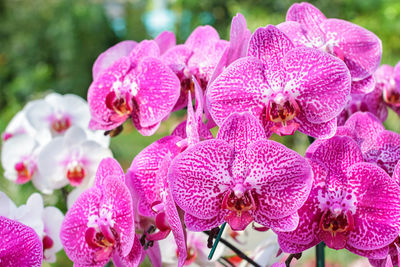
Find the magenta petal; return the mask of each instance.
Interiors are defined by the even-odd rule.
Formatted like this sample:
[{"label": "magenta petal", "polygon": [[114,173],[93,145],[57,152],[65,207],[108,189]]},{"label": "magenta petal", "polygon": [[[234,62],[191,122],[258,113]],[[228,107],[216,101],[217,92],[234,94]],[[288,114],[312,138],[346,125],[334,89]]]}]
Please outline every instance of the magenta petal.
[{"label": "magenta petal", "polygon": [[201,219],[196,216],[192,215],[188,213],[185,213],[185,226],[186,224],[188,230],[198,232],[212,229],[216,227],[218,227],[223,223],[225,222],[225,215],[228,213],[224,211],[215,217],[208,219]]},{"label": "magenta petal", "polygon": [[154,134],[158,129],[161,123],[161,122],[155,124],[147,127],[142,127],[137,119],[132,118],[133,123],[139,133],[144,136],[150,136]]},{"label": "magenta petal", "polygon": [[324,40],[324,35],[320,28],[321,23],[327,19],[321,11],[311,4],[304,2],[302,3],[296,3],[291,6],[288,11],[286,15],[286,21],[296,21],[301,25],[309,39],[316,44],[322,43]]},{"label": "magenta petal", "polygon": [[332,175],[335,174],[341,177],[346,174],[348,168],[354,164],[359,162],[363,162],[363,156],[361,151],[356,142],[352,138],[345,136],[335,136],[332,138],[327,140],[320,145],[314,152],[311,159],[325,163],[326,168],[332,172]]},{"label": "magenta petal", "polygon": [[293,242],[289,239],[284,239],[279,236],[278,237],[278,242],[281,250],[285,252],[286,253],[300,253],[316,245],[321,242],[318,240],[312,240],[314,241],[308,244],[301,244],[294,242]]},{"label": "magenta petal", "polygon": [[141,245],[140,242],[139,238],[135,234],[135,239],[132,247],[131,250],[127,256],[123,257],[121,257],[117,252],[113,257],[113,262],[116,267],[124,267],[128,266],[131,267],[135,267],[140,265],[144,259],[145,255],[145,251]]},{"label": "magenta petal", "polygon": [[174,33],[169,31],[164,31],[158,35],[154,40],[158,45],[160,50],[160,54],[162,55],[163,54],[169,49],[175,46],[176,44],[176,38]]},{"label": "magenta petal", "polygon": [[139,110],[137,115],[141,126],[144,127],[148,127],[158,123],[167,116],[168,116],[175,104],[179,96],[180,88],[180,84],[179,80],[174,73],[159,60],[154,58],[147,58],[142,60],[136,70],[139,90],[135,98],[137,102]]},{"label": "magenta petal", "polygon": [[181,138],[174,136],[167,136],[153,143],[144,149],[136,156],[127,172],[126,176],[135,188],[139,196],[139,201],[142,205],[139,205],[139,212],[145,216],[154,216],[154,213],[151,208],[152,203],[156,201],[161,201],[160,190],[162,185],[158,184],[156,177],[163,159],[166,155],[170,154],[172,157],[179,153],[180,149],[176,144]]},{"label": "magenta petal", "polygon": [[123,57],[128,56],[133,49],[137,44],[137,42],[128,40],[119,43],[111,47],[101,54],[99,55],[94,64],[92,70],[93,80],[97,79],[101,73],[102,72],[112,65],[115,61]]},{"label": "magenta petal", "polygon": [[105,181],[109,179],[112,180],[116,180],[120,181],[124,183],[125,181],[125,175],[120,165],[115,159],[111,158],[106,158],[101,161],[98,167],[96,174],[95,184],[97,187],[101,187],[104,185]]},{"label": "magenta petal", "polygon": [[285,75],[285,71],[282,63],[282,59],[288,52],[294,48],[294,45],[286,35],[273,25],[269,25],[264,28],[258,28],[253,34],[250,39],[247,56],[258,58],[267,68],[264,74],[271,88],[281,88],[283,84]]},{"label": "magenta petal", "polygon": [[295,21],[287,21],[277,25],[276,27],[288,36],[289,38],[295,46],[308,46],[312,45],[312,44],[305,34],[306,33],[301,26],[301,24]]},{"label": "magenta petal", "polygon": [[162,263],[161,258],[162,260],[160,248],[158,242],[154,242],[154,245],[146,250],[146,252],[150,261],[151,265],[154,267],[162,267]]},{"label": "magenta petal", "polygon": [[98,264],[104,264],[109,260],[98,262],[94,258],[94,251],[88,244],[85,239],[85,233],[87,228],[88,218],[93,214],[99,214],[99,204],[101,197],[101,189],[94,187],[86,191],[79,197],[71,208],[70,208],[65,216],[61,229],[60,236],[66,254],[74,263],[83,265]]},{"label": "magenta petal", "polygon": [[380,39],[373,33],[355,24],[339,19],[326,19],[320,26],[323,31],[324,31],[326,36],[333,36],[339,48],[343,53],[345,62],[349,69],[353,80],[361,80],[373,74],[378,67],[380,63],[382,52],[382,45]]},{"label": "magenta petal", "polygon": [[168,50],[167,52],[162,55],[161,59],[163,63],[167,65],[172,69],[174,73],[178,75],[181,79],[184,78],[185,73],[184,72],[188,62],[189,58],[192,56],[193,52],[190,48],[184,45],[178,45]]},{"label": "magenta petal", "polygon": [[264,130],[261,125],[258,119],[246,111],[245,113],[234,113],[227,118],[222,125],[217,135],[217,139],[221,139],[225,141],[231,145],[235,149],[235,153],[247,148],[250,144],[256,141],[265,139],[266,138]]},{"label": "magenta petal", "polygon": [[190,35],[187,39],[185,43],[186,46],[190,49],[196,53],[199,51],[201,51],[206,47],[210,47],[214,46],[215,43],[220,40],[218,32],[211,26],[207,25],[203,26],[198,26]]},{"label": "magenta petal", "polygon": [[303,133],[312,137],[316,138],[325,139],[330,138],[335,135],[337,128],[337,118],[334,118],[326,122],[322,123],[312,123],[308,121],[302,113],[300,113],[294,120],[294,121],[299,123],[300,126],[299,126],[298,130]]},{"label": "magenta petal", "polygon": [[351,88],[351,93],[354,94],[367,94],[372,92],[375,88],[375,79],[373,75],[371,75],[359,81],[352,81]]},{"label": "magenta petal", "polygon": [[233,154],[233,149],[225,141],[219,140],[207,140],[187,149],[176,157],[170,167],[168,175],[173,196],[178,206],[186,212],[191,214],[201,219],[208,219],[217,216],[220,212],[223,199],[223,193],[228,190],[231,179],[229,165],[232,160]]},{"label": "magenta petal", "polygon": [[113,111],[107,108],[106,102],[106,98],[109,93],[112,89],[114,83],[122,82],[123,78],[127,73],[130,69],[131,65],[130,59],[127,57],[123,57],[118,60],[110,67],[105,71],[98,75],[97,79],[93,81],[89,88],[87,96],[91,114],[90,128],[96,130],[111,130],[115,128],[123,123],[127,117],[123,118],[119,121],[111,121],[110,118],[113,114]]},{"label": "magenta petal", "polygon": [[397,164],[393,173],[393,178],[399,185],[400,183],[400,160]]},{"label": "magenta petal", "polygon": [[357,201],[357,207],[356,212],[353,217],[354,219],[354,230],[351,231],[347,242],[351,246],[357,249],[369,250],[383,247],[390,244],[398,235],[400,228],[400,197],[399,193],[400,187],[390,176],[381,169],[375,165],[367,163],[357,163],[350,167],[348,174],[348,185],[352,188]]},{"label": "magenta petal", "polygon": [[155,41],[151,40],[143,40],[143,41],[136,45],[134,49],[132,51],[130,55],[131,61],[136,64],[141,60],[147,57],[159,58],[160,54],[160,50],[158,45]]},{"label": "magenta petal", "polygon": [[365,156],[366,161],[375,163],[384,170],[392,177],[396,164],[400,161],[400,134],[391,131],[383,130],[379,135],[376,141],[374,148],[367,152]]},{"label": "magenta petal", "polygon": [[[252,143],[246,150],[246,157],[249,173],[245,180],[244,184],[249,184],[251,188],[255,189],[259,203],[256,211],[254,212],[259,219],[262,215],[267,219],[279,219],[293,214],[303,205],[306,200],[311,189],[312,179],[312,175],[310,166],[307,161],[297,153],[276,142],[272,141],[263,140]],[[291,199],[290,203],[284,200]]]},{"label": "magenta petal", "polygon": [[237,60],[226,69],[223,72],[211,85],[207,91],[207,101],[208,109],[214,120],[220,127],[225,120],[232,112],[244,112],[248,111],[258,118],[260,118],[265,105],[261,100],[266,97],[270,87],[269,86],[264,79],[264,67],[261,61],[255,58],[246,57]]},{"label": "magenta petal", "polygon": [[296,99],[301,107],[303,108],[302,112],[309,121],[315,123],[323,123],[328,121],[339,115],[348,101],[351,88],[351,79],[348,68],[342,61],[331,55],[311,48],[296,48],[287,53],[284,59],[284,63],[286,74],[290,79],[285,86],[285,90],[291,91],[295,95],[297,95]]},{"label": "magenta petal", "polygon": [[384,130],[384,126],[383,126],[381,121],[372,114],[368,112],[359,112],[355,113],[346,121],[345,126],[349,128],[354,132],[356,141],[359,145],[363,153],[367,151],[373,147],[380,133]]},{"label": "magenta petal", "polygon": [[0,265],[3,266],[37,267],[41,266],[43,255],[42,241],[33,229],[17,221],[6,218],[7,217],[0,216]]},{"label": "magenta petal", "polygon": [[261,224],[266,225],[274,231],[288,232],[293,231],[298,227],[299,221],[299,214],[297,212],[293,213],[293,214],[283,218],[269,220],[268,223],[265,223],[265,219],[261,218],[257,218],[260,216],[255,216],[254,221]]},{"label": "magenta petal", "polygon": [[370,259],[382,259],[387,257],[389,251],[388,246],[387,246],[380,248],[371,250],[367,250],[357,249],[349,245],[346,245],[346,249],[355,254],[359,255],[363,257],[366,257]]}]

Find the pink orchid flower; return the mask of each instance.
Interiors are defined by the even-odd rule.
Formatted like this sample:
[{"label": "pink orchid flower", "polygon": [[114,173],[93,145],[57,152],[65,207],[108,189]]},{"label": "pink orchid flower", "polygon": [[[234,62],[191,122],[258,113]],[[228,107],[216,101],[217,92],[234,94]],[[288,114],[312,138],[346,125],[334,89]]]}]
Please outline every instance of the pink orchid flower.
[{"label": "pink orchid flower", "polygon": [[[396,165],[400,159],[400,134],[386,130],[385,129],[381,121],[372,114],[368,112],[356,112],[347,120],[344,126],[338,127],[337,136],[347,136],[356,141],[362,152],[364,161],[376,164],[391,176],[392,176]],[[306,154],[309,158],[317,147],[327,140],[316,140],[307,150]]]},{"label": "pink orchid flower", "polygon": [[205,90],[208,83],[218,62],[228,45],[228,41],[221,40],[217,32],[213,27],[208,25],[204,26],[199,26],[193,31],[184,44],[174,46],[162,55],[162,61],[171,68],[180,80],[180,96],[173,110],[174,111],[184,108],[187,104],[187,96],[189,91],[191,91],[193,95],[194,87],[191,76],[193,76],[199,81],[203,90]]},{"label": "pink orchid flower", "polygon": [[380,66],[374,74],[376,84],[372,92],[365,94],[352,94],[352,98],[338,118],[338,125],[343,125],[348,118],[354,113],[358,111],[366,112],[370,112],[376,116],[379,120],[383,122],[386,120],[388,113],[388,106],[400,116],[400,62],[394,67],[387,65]]},{"label": "pink orchid flower", "polygon": [[6,218],[7,217],[0,216],[0,266],[7,266],[34,267],[40,267],[43,259],[43,250],[42,243],[38,236],[33,229],[17,221]]},{"label": "pink orchid flower", "polygon": [[272,25],[257,29],[250,39],[248,56],[237,60],[226,69],[222,73],[209,87],[206,94],[208,109],[217,125],[221,125],[231,113],[248,111],[258,118],[262,123],[268,136],[274,132],[280,135],[291,135],[297,130],[314,137],[325,138],[333,136],[336,130],[336,118],[343,109],[348,100],[350,92],[350,74],[345,64],[340,60],[330,55],[311,48],[300,47],[296,48],[285,34]]},{"label": "pink orchid flower", "polygon": [[95,183],[93,187],[88,189],[82,194],[68,211],[62,224],[60,236],[66,253],[71,260],[76,264],[80,266],[103,266],[112,258],[116,266],[138,266],[143,258],[141,245],[135,234],[134,219],[132,200],[129,190],[125,184],[125,176],[118,162],[111,158],[103,159],[97,171]]},{"label": "pink orchid flower", "polygon": [[314,151],[309,159],[314,173],[314,184],[308,199],[304,205],[299,211],[300,220],[298,228],[292,232],[278,233],[278,240],[282,251],[290,253],[299,253],[323,241],[329,247],[335,249],[341,249],[345,248],[356,254],[373,259],[385,258],[388,253],[388,246],[398,235],[400,228],[400,203],[399,186],[385,171],[373,164],[363,162],[363,155],[357,143],[348,136],[336,136],[321,143]]},{"label": "pink orchid flower", "polygon": [[[135,126],[142,135],[152,135],[158,128],[162,120],[169,115],[179,96],[180,83],[175,74],[157,58],[161,55],[159,47],[155,41],[145,41],[138,44],[128,43],[125,45],[119,44],[124,51],[118,54],[118,57],[111,57],[115,60],[110,64],[101,64],[100,70],[96,71],[95,78],[90,87],[88,93],[88,101],[92,117],[89,126],[93,129],[112,130],[123,124],[125,120],[131,117]],[[113,47],[108,51],[100,57],[106,57],[109,53],[113,53],[115,49],[119,49],[119,45],[117,48]],[[130,50],[134,45],[134,49]]]},{"label": "pink orchid flower", "polygon": [[[220,225],[226,220],[233,230],[244,230],[248,224],[254,221],[275,230],[289,231],[296,228],[298,221],[297,210],[302,206],[308,195],[312,181],[311,171],[307,161],[298,154],[282,145],[273,141],[266,140],[264,131],[256,118],[248,113],[241,114],[233,113],[222,126],[215,140],[207,140],[190,147],[175,157],[169,169],[168,177],[175,202],[185,213],[185,224],[190,231],[202,231],[211,229]],[[290,203],[283,200],[291,199]]]},{"label": "pink orchid flower", "polygon": [[[356,83],[366,79],[363,83],[373,83],[373,75],[380,63],[382,52],[382,45],[380,39],[373,33],[359,26],[344,20],[331,18],[326,18],[323,13],[314,6],[307,2],[293,4],[289,9],[286,15],[286,22],[282,23],[276,26],[286,34],[287,34],[296,46],[301,46],[312,47],[331,54],[339,58],[345,62],[351,73],[352,82]],[[367,93],[374,89],[370,86],[360,86],[360,84],[353,84],[352,89],[352,93]]]},{"label": "pink orchid flower", "polygon": [[164,31],[160,33],[154,40],[157,44],[159,46],[160,52],[161,55],[165,53],[168,50],[176,45],[176,38],[174,33],[169,31]]}]

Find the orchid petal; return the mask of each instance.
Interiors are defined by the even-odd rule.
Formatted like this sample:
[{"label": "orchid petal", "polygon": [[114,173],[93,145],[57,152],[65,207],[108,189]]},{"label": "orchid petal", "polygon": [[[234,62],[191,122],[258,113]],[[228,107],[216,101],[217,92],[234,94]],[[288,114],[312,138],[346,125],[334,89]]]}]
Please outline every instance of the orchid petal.
[{"label": "orchid petal", "polygon": [[176,44],[176,38],[174,33],[169,31],[164,31],[160,33],[154,40],[158,45],[160,49],[160,53],[161,55],[163,54],[169,49],[175,46]]},{"label": "orchid petal", "polygon": [[92,69],[93,79],[94,80],[98,78],[101,73],[111,66],[114,62],[122,57],[128,56],[133,49],[137,44],[137,42],[128,40],[119,43],[109,48],[104,52],[99,55],[94,64]]},{"label": "orchid petal", "polygon": [[41,266],[43,255],[43,251],[42,242],[33,229],[17,221],[12,220],[2,216],[0,216],[0,236],[3,238],[0,238],[0,262],[2,266],[14,266],[29,267],[33,266],[37,267]]},{"label": "orchid petal", "polygon": [[382,45],[380,39],[373,33],[355,24],[339,19],[327,19],[322,22],[320,26],[326,36],[334,36],[334,40],[337,42],[337,46],[342,50],[344,56],[344,60],[350,71],[353,80],[361,80],[373,74],[378,67],[380,63],[382,52]]},{"label": "orchid petal", "polygon": [[288,81],[285,86],[285,90],[293,93],[302,108],[306,118],[313,123],[322,123],[332,119],[340,114],[348,100],[351,87],[351,78],[347,66],[340,60],[329,54],[310,48],[296,48],[288,52],[284,59],[284,67]]}]

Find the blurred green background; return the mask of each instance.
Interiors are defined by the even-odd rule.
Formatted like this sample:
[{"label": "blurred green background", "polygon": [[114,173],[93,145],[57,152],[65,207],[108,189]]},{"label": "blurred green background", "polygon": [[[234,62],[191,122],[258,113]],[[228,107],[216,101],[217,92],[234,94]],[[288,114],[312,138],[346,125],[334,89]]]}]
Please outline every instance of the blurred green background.
[{"label": "blurred green background", "polygon": [[[97,56],[106,49],[119,41],[129,39],[138,41],[155,37],[161,30],[170,30],[176,33],[178,43],[182,43],[196,26],[203,24],[210,24],[216,28],[222,38],[228,39],[231,19],[238,11],[244,15],[251,31],[267,24],[277,24],[284,21],[287,9],[296,1],[249,0],[245,1],[233,0],[224,1],[216,0],[153,0],[149,1],[135,0],[93,1],[73,0],[0,0],[0,133],[4,130],[11,117],[30,100],[39,98],[51,91],[62,93],[74,93],[86,98],[87,90],[91,82],[91,67]],[[382,63],[394,65],[400,60],[400,0],[361,0],[357,1],[339,0],[309,2],[317,6],[327,17],[334,17],[348,20],[371,30],[383,41],[383,54]],[[172,116],[169,121],[164,123],[156,135],[144,138],[128,125],[122,134],[112,140],[111,147],[115,156],[126,169],[136,154],[153,141],[167,135],[178,122],[184,119],[185,111]],[[3,172],[0,167],[0,190],[6,192],[18,205],[23,204],[31,193],[36,190],[29,183],[21,186],[14,185],[1,176]],[[309,141],[304,135],[297,133],[294,137],[274,138],[301,153],[305,151]],[[332,252],[328,252],[328,258],[344,266],[348,266],[349,259],[355,259],[347,253]],[[47,205],[56,205],[65,211],[60,192],[54,195],[44,197]],[[400,128],[397,116],[391,111],[386,126],[390,129],[399,132]],[[59,253],[57,266],[67,266],[72,265],[63,253]]]}]

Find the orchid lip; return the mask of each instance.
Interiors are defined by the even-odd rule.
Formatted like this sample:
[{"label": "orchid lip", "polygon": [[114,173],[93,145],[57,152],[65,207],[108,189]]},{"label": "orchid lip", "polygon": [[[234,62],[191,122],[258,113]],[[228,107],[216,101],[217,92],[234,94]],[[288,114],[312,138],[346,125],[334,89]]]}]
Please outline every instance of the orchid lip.
[{"label": "orchid lip", "polygon": [[269,100],[266,111],[266,116],[268,120],[274,123],[270,130],[280,135],[291,135],[299,128],[299,124],[292,120],[300,113],[300,108],[297,102],[294,97],[286,93],[279,93]]},{"label": "orchid lip", "polygon": [[25,183],[31,180],[36,168],[35,166],[30,166],[32,165],[25,161],[21,161],[17,163],[16,163],[14,167],[17,173],[17,178],[16,182],[20,184]]},{"label": "orchid lip", "polygon": [[400,107],[400,91],[395,90],[397,89],[389,88],[385,88],[383,91],[383,98],[386,103],[389,104],[399,107]]},{"label": "orchid lip", "polygon": [[[132,100],[129,92],[122,93],[118,93],[118,94],[114,91],[112,91],[107,94],[105,101],[107,108],[115,112],[114,116],[111,116],[111,120],[118,120],[118,118],[123,117],[127,117],[128,116],[132,113],[133,109],[133,102]],[[117,118],[113,118],[116,116]]]},{"label": "orchid lip", "polygon": [[97,261],[101,261],[109,258],[114,249],[114,248],[119,241],[119,236],[115,229],[107,225],[101,225],[97,227],[88,227],[85,233],[85,238],[86,242],[91,249],[96,249],[95,256]]},{"label": "orchid lip", "polygon": [[223,199],[222,208],[230,211],[225,218],[233,230],[237,231],[242,230],[254,219],[250,211],[256,210],[257,206],[252,192],[244,189],[243,185],[239,184],[235,186],[233,190],[227,191]]},{"label": "orchid lip", "polygon": [[339,210],[335,208],[333,213],[331,210],[326,210],[323,214],[321,218],[320,225],[320,227],[323,231],[328,232],[333,236],[331,237],[335,237],[337,233],[347,232],[352,230],[354,225],[352,213],[349,211],[345,211]]},{"label": "orchid lip", "polygon": [[66,175],[71,184],[71,185],[76,186],[80,185],[82,181],[85,177],[86,176],[86,172],[83,165],[80,163],[76,161],[74,161],[70,163],[67,168],[67,173]]},{"label": "orchid lip", "polygon": [[55,132],[60,134],[65,132],[66,130],[70,128],[71,124],[71,119],[65,116],[64,116],[62,117],[53,119],[51,123],[51,129],[55,131]]}]

